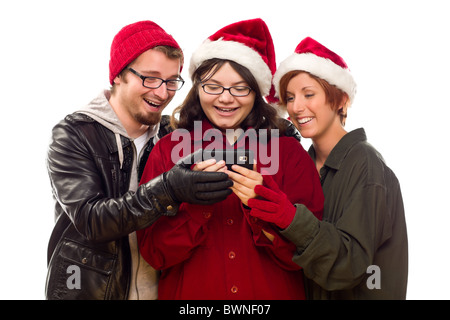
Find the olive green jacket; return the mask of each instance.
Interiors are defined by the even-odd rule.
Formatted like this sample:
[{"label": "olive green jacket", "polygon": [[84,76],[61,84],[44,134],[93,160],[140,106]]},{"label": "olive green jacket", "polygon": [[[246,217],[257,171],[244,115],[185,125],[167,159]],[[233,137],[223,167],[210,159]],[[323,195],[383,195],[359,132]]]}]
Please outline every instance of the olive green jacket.
[{"label": "olive green jacket", "polygon": [[[386,165],[382,157],[367,141],[365,131],[361,128],[346,134],[333,149],[320,172],[322,185],[325,198],[323,220],[319,222],[305,206],[297,204],[297,211],[293,223],[281,233],[297,245],[297,252],[292,259],[302,267],[306,278],[308,299],[405,299],[408,273],[408,244],[403,202],[399,183],[394,173]],[[315,152],[312,146],[308,152],[315,161]]]}]

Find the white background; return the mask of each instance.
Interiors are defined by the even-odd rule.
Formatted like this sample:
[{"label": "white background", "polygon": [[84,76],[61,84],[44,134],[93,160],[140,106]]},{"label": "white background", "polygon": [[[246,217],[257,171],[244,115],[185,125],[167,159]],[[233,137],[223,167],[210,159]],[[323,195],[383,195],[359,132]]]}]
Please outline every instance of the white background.
[{"label": "white background", "polygon": [[[123,26],[141,20],[153,20],[174,36],[185,52],[187,63],[182,75],[188,82],[164,113],[169,114],[191,88],[187,68],[191,54],[204,39],[229,23],[259,17],[266,21],[274,40],[278,63],[292,53],[299,42],[309,35],[344,57],[358,84],[358,92],[347,122],[347,130],[365,127],[370,142],[378,149],[399,178],[403,192],[409,236],[409,274],[408,299],[449,299],[449,211],[448,207],[449,189],[445,182],[449,181],[447,142],[450,116],[449,89],[450,56],[448,2],[435,0],[421,1],[380,0],[376,1],[304,1],[300,0],[256,1],[149,1],[98,1],[17,1],[1,1],[0,8],[0,108],[1,112],[0,199],[1,212],[0,231],[0,299],[44,299],[47,242],[53,226],[53,203],[45,162],[46,152],[52,127],[66,115],[86,104],[104,88],[108,88],[108,66],[110,45],[114,36]],[[304,139],[305,149],[311,143]]]}]

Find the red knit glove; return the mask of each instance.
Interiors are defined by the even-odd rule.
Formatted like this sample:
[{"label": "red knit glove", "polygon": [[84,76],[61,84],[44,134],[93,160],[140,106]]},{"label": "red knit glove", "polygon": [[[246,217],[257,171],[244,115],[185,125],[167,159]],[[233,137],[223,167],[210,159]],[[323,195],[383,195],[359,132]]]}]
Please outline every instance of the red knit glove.
[{"label": "red knit glove", "polygon": [[250,214],[263,220],[269,222],[276,224],[280,228],[284,229],[288,227],[292,221],[296,212],[296,208],[287,197],[285,193],[281,191],[276,183],[271,176],[262,176],[266,186],[261,185],[257,185],[254,190],[256,194],[266,199],[266,200],[257,199],[253,198],[248,200],[248,206],[252,209]]}]

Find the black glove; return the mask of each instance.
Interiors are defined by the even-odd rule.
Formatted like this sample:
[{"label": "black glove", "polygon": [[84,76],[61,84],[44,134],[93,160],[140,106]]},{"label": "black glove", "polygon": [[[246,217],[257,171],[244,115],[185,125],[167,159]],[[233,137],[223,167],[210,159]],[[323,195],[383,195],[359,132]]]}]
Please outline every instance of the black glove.
[{"label": "black glove", "polygon": [[223,200],[233,192],[230,188],[234,183],[228,177],[228,175],[222,172],[212,172],[194,171],[189,169],[196,159],[201,160],[203,151],[204,150],[200,149],[177,162],[175,166],[169,171],[163,174],[167,187],[174,201],[179,202],[187,202],[193,204],[209,205]]}]

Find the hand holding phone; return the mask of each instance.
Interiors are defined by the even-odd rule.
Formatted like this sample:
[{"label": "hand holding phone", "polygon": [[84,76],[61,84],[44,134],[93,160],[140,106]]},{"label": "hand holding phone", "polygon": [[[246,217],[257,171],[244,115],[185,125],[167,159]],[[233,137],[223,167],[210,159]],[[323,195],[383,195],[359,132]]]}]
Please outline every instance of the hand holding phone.
[{"label": "hand holding phone", "polygon": [[240,199],[244,205],[248,205],[248,201],[258,196],[255,192],[255,187],[263,183],[263,177],[258,171],[254,170],[250,170],[237,165],[233,166],[234,171],[226,171],[229,177],[233,182],[231,189]]},{"label": "hand holding phone", "polygon": [[218,162],[221,160],[224,160],[228,170],[232,172],[232,165],[235,164],[242,166],[250,170],[253,170],[254,155],[252,150],[244,149],[213,149],[209,150],[203,150],[203,160],[214,159]]},{"label": "hand holding phone", "polygon": [[[262,184],[263,180],[262,175],[254,169],[254,154],[252,150],[242,149],[212,149],[210,150],[203,150],[202,162],[196,164],[197,170],[214,171],[222,171],[226,167],[227,169],[226,173],[233,182],[231,189],[240,199],[243,204],[247,205],[249,199],[257,197],[257,195],[254,191],[255,186]],[[209,158],[217,160],[208,163]],[[225,161],[225,166],[221,161]]]}]

